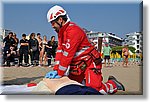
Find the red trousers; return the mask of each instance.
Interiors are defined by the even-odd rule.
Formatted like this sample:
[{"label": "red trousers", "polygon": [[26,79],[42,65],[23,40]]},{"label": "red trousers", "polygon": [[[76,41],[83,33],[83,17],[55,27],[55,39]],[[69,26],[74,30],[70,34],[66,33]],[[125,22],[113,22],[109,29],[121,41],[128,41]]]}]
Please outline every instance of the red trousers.
[{"label": "red trousers", "polygon": [[[102,65],[103,64],[97,65],[96,66],[94,62],[93,61],[90,65],[90,66],[87,67],[85,71],[84,71],[79,75],[74,75],[70,73],[68,77],[73,80],[78,81],[76,82],[82,83],[82,82],[85,78],[86,82],[86,86],[92,87],[93,88],[97,90],[101,93],[104,94],[113,93],[117,91],[117,90],[116,86],[114,82],[110,80],[108,82],[104,83],[102,81],[103,79],[101,71]],[[99,70],[95,70],[95,68],[97,69]]]}]

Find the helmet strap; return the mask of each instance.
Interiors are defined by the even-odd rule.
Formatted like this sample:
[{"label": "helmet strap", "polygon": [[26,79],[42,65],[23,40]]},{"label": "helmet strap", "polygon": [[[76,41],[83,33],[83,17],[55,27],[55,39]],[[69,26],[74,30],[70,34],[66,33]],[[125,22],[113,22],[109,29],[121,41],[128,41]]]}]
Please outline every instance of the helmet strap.
[{"label": "helmet strap", "polygon": [[56,22],[60,27],[61,29],[62,25],[62,21],[60,25],[56,20]]}]

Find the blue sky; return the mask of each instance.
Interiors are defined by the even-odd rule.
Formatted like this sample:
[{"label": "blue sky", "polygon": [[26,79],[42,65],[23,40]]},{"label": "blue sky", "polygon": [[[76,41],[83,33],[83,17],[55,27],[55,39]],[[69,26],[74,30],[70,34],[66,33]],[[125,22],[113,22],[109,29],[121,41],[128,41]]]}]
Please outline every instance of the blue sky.
[{"label": "blue sky", "polygon": [[140,4],[138,3],[108,3],[88,3],[83,3],[34,3],[3,3],[3,28],[12,30],[16,33],[19,38],[21,38],[22,33],[24,33],[29,34],[33,32],[38,33],[39,31],[42,35],[47,35],[49,39],[51,35],[53,35],[57,36],[53,29],[52,29],[50,24],[47,21],[47,17],[46,19],[48,9],[56,4],[62,6],[67,12],[72,21],[76,23],[81,27],[94,31],[106,32],[110,32],[114,33],[118,36],[120,37],[124,37],[126,33],[134,32],[137,31],[141,31],[141,26],[140,22],[141,18],[140,13]]}]

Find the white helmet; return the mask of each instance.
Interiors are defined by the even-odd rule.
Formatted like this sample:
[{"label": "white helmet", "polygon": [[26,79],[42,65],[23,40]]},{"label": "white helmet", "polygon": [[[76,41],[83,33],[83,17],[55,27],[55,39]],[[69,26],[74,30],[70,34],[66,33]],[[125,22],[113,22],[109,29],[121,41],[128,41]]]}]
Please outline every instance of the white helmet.
[{"label": "white helmet", "polygon": [[50,9],[49,10],[47,14],[47,18],[48,22],[50,22],[56,19],[57,19],[57,17],[66,15],[66,11],[61,7],[56,5],[54,6]]}]

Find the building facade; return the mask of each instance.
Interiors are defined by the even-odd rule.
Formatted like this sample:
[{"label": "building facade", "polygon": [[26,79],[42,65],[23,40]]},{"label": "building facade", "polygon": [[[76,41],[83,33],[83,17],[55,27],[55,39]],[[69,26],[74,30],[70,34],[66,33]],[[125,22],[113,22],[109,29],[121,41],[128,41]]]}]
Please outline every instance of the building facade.
[{"label": "building facade", "polygon": [[131,46],[135,48],[136,49],[136,53],[141,53],[143,49],[143,33],[141,32],[132,32],[134,33],[130,33],[126,34],[126,36],[124,40],[124,44],[128,44],[126,45]]},{"label": "building facade", "polygon": [[0,28],[0,37],[3,39],[7,36],[10,31],[11,33],[11,30],[4,29]]},{"label": "building facade", "polygon": [[[114,34],[110,33],[96,32],[95,32],[89,31],[91,32],[86,32],[87,35],[90,41],[95,43],[97,45],[95,45],[98,50],[100,48],[97,48],[101,46],[103,49],[103,45],[104,46],[106,42],[109,43],[110,46],[113,47],[118,46],[122,46],[123,39],[119,37],[118,37]],[[101,43],[103,44],[99,46],[100,43]],[[100,40],[98,39],[102,39],[102,41]],[[100,41],[102,42],[99,42]]]}]

